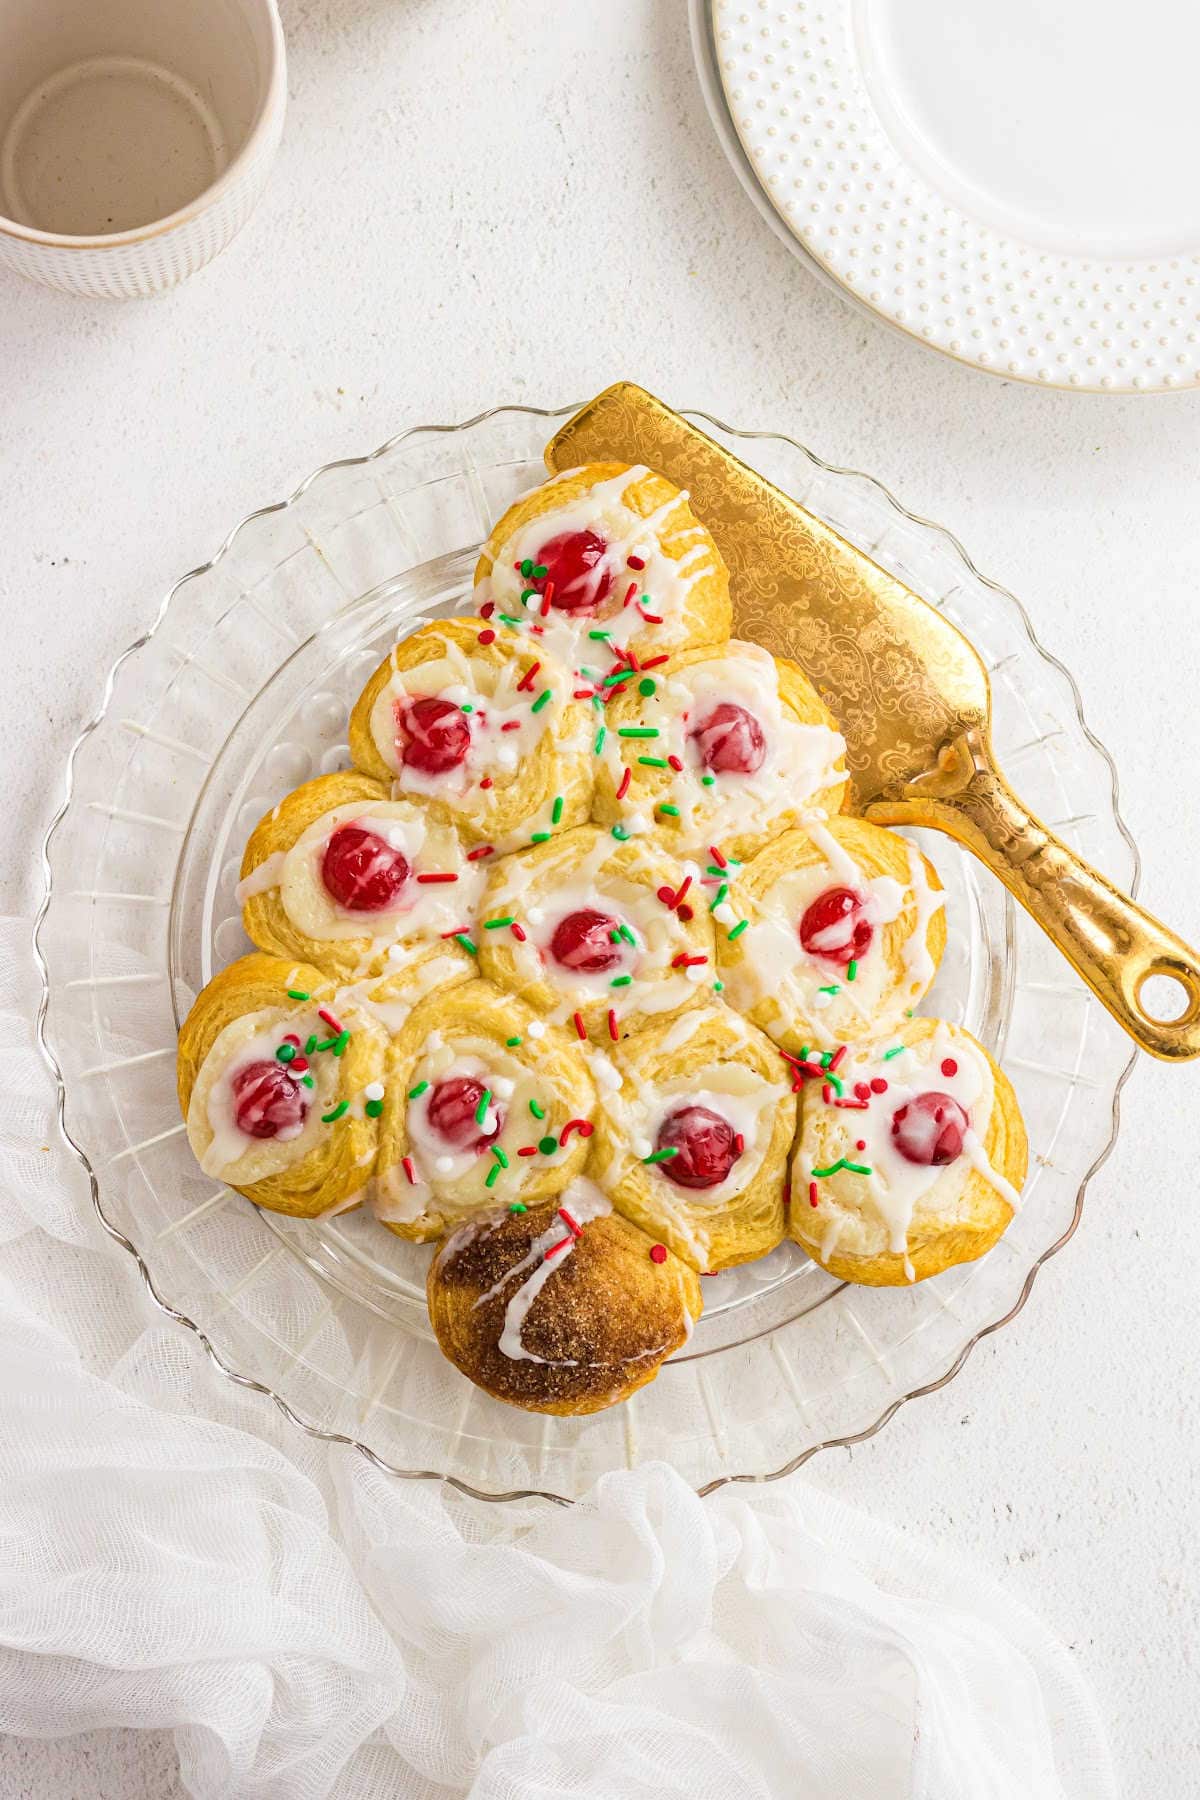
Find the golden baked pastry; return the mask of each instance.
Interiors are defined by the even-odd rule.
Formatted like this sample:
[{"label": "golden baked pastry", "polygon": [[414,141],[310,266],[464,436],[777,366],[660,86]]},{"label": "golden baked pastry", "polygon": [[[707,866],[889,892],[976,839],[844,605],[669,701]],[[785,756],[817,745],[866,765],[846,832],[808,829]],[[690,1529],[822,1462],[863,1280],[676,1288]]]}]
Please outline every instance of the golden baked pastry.
[{"label": "golden baked pastry", "polygon": [[381,1097],[387,1046],[386,1029],[359,1008],[336,997],[334,986],[316,968],[303,963],[253,953],[227,966],[200,993],[181,1029],[178,1054],[179,1097],[191,1147],[205,1172],[237,1189],[261,1207],[308,1218],[333,1208],[368,1185],[373,1172],[379,1132],[377,1095]]},{"label": "golden baked pastry", "polygon": [[716,843],[727,857],[745,860],[767,842],[813,813],[837,813],[848,799],[843,740],[831,715],[800,667],[748,642],[738,641],[683,650],[649,675],[628,679],[607,707],[605,748],[597,766],[594,818],[607,825],[653,826],[676,854],[696,856]]},{"label": "golden baked pastry", "polygon": [[593,783],[594,737],[590,706],[573,698],[574,678],[541,641],[523,637],[507,626],[470,617],[430,621],[396,645],[367,683],[351,714],[348,741],[355,768],[391,785],[393,798],[420,802],[432,815],[456,826],[468,844],[504,851],[538,840],[541,833],[583,822],[588,817]]},{"label": "golden baked pastry", "polygon": [[595,1412],[624,1399],[654,1378],[662,1362],[686,1341],[701,1310],[700,1282],[694,1271],[612,1210],[606,1198],[587,1181],[576,1181],[558,1198],[529,1208],[491,1210],[458,1227],[439,1248],[427,1275],[429,1314],[441,1349],[462,1373],[495,1398],[536,1412],[575,1415]]},{"label": "golden baked pastry", "polygon": [[419,802],[392,799],[388,783],[352,770],[322,775],[291,792],[258,823],[246,846],[238,891],[246,934],[263,950],[317,962],[330,975],[354,981],[403,960],[404,951],[439,940],[456,926],[471,925],[486,877],[478,852],[467,849],[454,826]]},{"label": "golden baked pastry", "polygon": [[481,904],[479,937],[480,971],[499,986],[520,995],[539,1012],[577,1033],[607,1045],[653,1019],[694,1003],[716,979],[712,928],[705,896],[697,889],[691,906],[680,869],[651,838],[621,840],[590,824],[555,836],[548,841],[495,863]]},{"label": "golden baked pastry", "polygon": [[872,1285],[902,1285],[980,1256],[992,1247],[1012,1219],[1027,1169],[1027,1138],[1012,1086],[982,1046],[965,1029],[936,1019],[916,1018],[874,1044],[838,1051],[829,1069],[803,1078],[800,1134],[791,1167],[790,1235],[836,1278]]},{"label": "golden baked pastry", "polygon": [[726,566],[710,534],[691,511],[686,494],[647,468],[613,462],[594,464],[553,477],[521,498],[501,517],[485,544],[476,569],[476,604],[522,621],[522,630],[542,633],[541,639],[573,670],[600,678],[616,655],[648,659],[686,644],[716,643],[729,637],[732,616]]},{"label": "golden baked pastry", "polygon": [[717,960],[726,1000],[790,1052],[879,1036],[902,1021],[930,987],[945,947],[944,896],[935,870],[916,848],[894,833],[845,814],[821,822],[814,820],[771,841],[737,873],[731,888],[735,912],[750,923],[732,939],[727,928],[716,933]]},{"label": "golden baked pastry", "polygon": [[441,988],[417,1004],[393,1041],[389,1054],[376,1183],[376,1215],[399,1236],[423,1241],[436,1237],[463,1218],[499,1202],[532,1202],[558,1194],[585,1165],[593,1128],[594,1086],[581,1050],[559,1027],[546,1024],[525,1002],[479,979],[451,988]]},{"label": "golden baked pastry", "polygon": [[788,1156],[796,1130],[796,1104],[784,1059],[765,1036],[723,1006],[713,1004],[658,1023],[613,1047],[611,1062],[622,1085],[602,1079],[589,1174],[610,1195],[617,1210],[655,1236],[698,1270],[712,1272],[767,1254],[784,1236],[783,1198]]}]

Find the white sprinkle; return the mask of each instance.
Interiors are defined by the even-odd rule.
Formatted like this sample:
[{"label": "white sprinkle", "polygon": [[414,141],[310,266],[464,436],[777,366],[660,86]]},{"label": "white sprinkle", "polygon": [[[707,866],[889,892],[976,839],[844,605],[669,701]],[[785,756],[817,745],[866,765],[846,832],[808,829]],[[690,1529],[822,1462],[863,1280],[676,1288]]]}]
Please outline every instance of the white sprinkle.
[{"label": "white sprinkle", "polygon": [[454,1165],[454,1159],[446,1154],[435,1158],[435,1168],[439,1173],[448,1174],[452,1172]]},{"label": "white sprinkle", "polygon": [[383,1083],[375,1081],[366,1085],[363,1091],[365,1099],[369,1101],[381,1101],[384,1097],[385,1091]]},{"label": "white sprinkle", "polygon": [[496,1077],[493,1081],[493,1093],[500,1099],[509,1099],[514,1091],[514,1082],[511,1078],[503,1077]]},{"label": "white sprinkle", "polygon": [[732,925],[735,921],[737,916],[732,906],[727,901],[722,903],[713,909],[713,918],[718,922],[724,925]]},{"label": "white sprinkle", "polygon": [[526,917],[529,922],[535,925],[542,923],[545,917],[544,912],[541,908],[535,906],[526,909]]},{"label": "white sprinkle", "polygon": [[527,1027],[525,1035],[536,1040],[545,1037],[546,1027],[542,1020],[531,1020]]},{"label": "white sprinkle", "polygon": [[631,1140],[631,1147],[637,1157],[644,1158],[652,1154],[652,1146],[649,1140],[643,1137],[639,1137]]}]

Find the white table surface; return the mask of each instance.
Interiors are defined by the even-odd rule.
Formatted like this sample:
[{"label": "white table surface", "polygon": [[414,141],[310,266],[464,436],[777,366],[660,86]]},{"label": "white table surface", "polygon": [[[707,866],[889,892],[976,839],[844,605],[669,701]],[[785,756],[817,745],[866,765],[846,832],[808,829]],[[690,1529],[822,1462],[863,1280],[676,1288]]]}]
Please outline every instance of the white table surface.
[{"label": "white table surface", "polygon": [[[752,212],[712,136],[692,70],[681,0],[505,0],[283,0],[291,57],[289,127],[263,208],[223,260],[170,297],[116,308],[58,297],[0,276],[0,602],[9,695],[1,768],[10,827],[0,907],[31,910],[38,890],[36,848],[66,752],[113,656],[147,623],[165,586],[209,553],[245,511],[280,496],[321,461],[363,451],[409,423],[458,420],[500,400],[564,404],[626,376],[741,425],[795,434],[827,458],[875,473],[912,509],[950,525],[985,571],[1022,595],[1046,644],[1077,672],[1090,724],[1117,757],[1125,815],[1145,855],[1144,900],[1200,943],[1200,869],[1188,775],[1200,767],[1200,395],[1124,400],[1036,391],[969,373],[866,320],[804,273]],[[1200,1074],[1143,1061],[1125,1092],[1122,1140],[1092,1189],[1081,1233],[1044,1275],[1017,1325],[983,1344],[950,1389],[909,1407],[872,1443],[817,1459],[802,1476],[979,1560],[1031,1602],[1077,1652],[1107,1715],[1127,1794],[1157,1800],[1200,1792],[1195,1616],[1200,1600],[1196,1262],[1185,1248],[1197,1226]],[[0,1743],[0,1794],[48,1800],[164,1800],[178,1791],[168,1742],[105,1732],[54,1746]]]}]

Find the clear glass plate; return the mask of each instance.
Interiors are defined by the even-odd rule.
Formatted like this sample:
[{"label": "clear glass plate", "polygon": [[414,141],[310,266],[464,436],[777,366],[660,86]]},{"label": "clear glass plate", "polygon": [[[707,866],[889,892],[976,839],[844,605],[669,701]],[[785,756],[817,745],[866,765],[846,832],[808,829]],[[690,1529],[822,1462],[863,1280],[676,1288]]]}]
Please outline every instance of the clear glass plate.
[{"label": "clear glass plate", "polygon": [[[586,1420],[530,1416],[488,1399],[440,1357],[422,1303],[428,1250],[404,1244],[360,1213],[305,1223],[262,1212],[197,1170],[179,1118],[174,1081],[175,1033],[195,994],[215,969],[246,948],[233,892],[243,844],[256,819],[298,781],[344,763],[348,707],[385,649],[422,619],[467,605],[476,548],[495,516],[543,474],[542,450],[562,414],[506,407],[459,427],[420,427],[364,458],[322,469],[287,502],[250,516],[205,567],[183,578],[164,602],[155,625],[113,668],[100,712],[74,747],[64,803],[46,839],[47,892],[37,932],[46,981],[42,1042],[60,1080],[63,1131],[86,1167],[103,1224],[136,1258],[155,1301],[199,1335],[219,1368],[271,1396],[305,1431],[347,1440],[399,1475],[447,1478],[491,1498],[530,1490],[570,1499],[606,1469],[662,1456],[700,1488],[785,1473],[820,1448],[871,1434],[906,1400],[950,1380],[979,1338],[1019,1312],[1038,1268],[1075,1230],[1087,1179],[1112,1146],[1117,1096],[1130,1062],[1126,1040],[1031,923],[963,851],[932,833],[923,844],[946,881],[951,947],[926,1008],[967,1024],[1006,1064],[1026,1112],[1034,1158],[1024,1208],[990,1256],[904,1291],[846,1288],[786,1245],[762,1262],[705,1282],[706,1312],[689,1345],[636,1400]],[[1053,827],[1127,890],[1137,884],[1137,854],[1117,811],[1113,764],[1084,724],[1071,676],[1039,647],[1016,600],[981,577],[949,534],[907,513],[873,480],[826,466],[789,439],[736,432],[696,413],[703,426],[946,612],[973,639],[991,672],[998,748],[1020,791]]]}]

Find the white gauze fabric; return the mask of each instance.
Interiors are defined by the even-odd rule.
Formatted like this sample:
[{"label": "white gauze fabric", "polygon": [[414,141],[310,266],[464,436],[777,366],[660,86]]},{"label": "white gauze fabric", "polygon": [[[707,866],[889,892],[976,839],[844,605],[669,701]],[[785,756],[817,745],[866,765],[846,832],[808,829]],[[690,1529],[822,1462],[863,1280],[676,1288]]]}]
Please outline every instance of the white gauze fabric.
[{"label": "white gauze fabric", "polygon": [[383,1475],[351,1450],[318,1444],[212,1370],[192,1335],[167,1323],[146,1301],[131,1261],[98,1230],[78,1167],[56,1143],[51,1086],[31,1042],[36,988],[26,926],[0,923],[0,1424],[0,1730],[39,1738],[116,1725],[175,1728],[185,1789],[199,1800],[627,1800],[791,1800],[1105,1800],[1117,1792],[1102,1731],[1074,1664],[1032,1615],[984,1577],[831,1500],[798,1478],[766,1489],[726,1489],[702,1501],[665,1465],[607,1476],[571,1510],[541,1502],[495,1507]]}]

